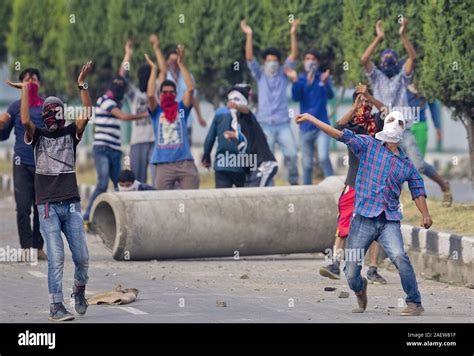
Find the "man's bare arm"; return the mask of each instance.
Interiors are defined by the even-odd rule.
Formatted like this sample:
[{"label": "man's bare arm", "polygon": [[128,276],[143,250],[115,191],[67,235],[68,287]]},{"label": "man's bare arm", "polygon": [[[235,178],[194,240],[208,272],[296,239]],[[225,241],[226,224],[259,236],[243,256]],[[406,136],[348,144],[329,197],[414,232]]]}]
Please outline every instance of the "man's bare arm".
[{"label": "man's bare arm", "polygon": [[153,47],[154,52],[158,62],[159,76],[159,80],[161,84],[166,78],[167,72],[167,64],[164,56],[160,47],[160,43],[158,38],[156,34],[152,34],[150,37],[150,41]]},{"label": "man's bare arm", "polygon": [[325,123],[311,115],[306,113],[297,116],[295,120],[297,124],[301,124],[301,123],[306,121],[311,123],[317,127],[322,131],[329,136],[334,138],[338,138],[342,136],[343,132],[337,129],[332,126]]},{"label": "man's bare arm", "polygon": [[[92,115],[92,105],[89,93],[87,89],[80,91],[83,113],[78,119],[76,123],[76,132],[79,139],[82,135],[90,118]],[[87,76],[90,72],[92,67],[92,60],[83,65],[77,81],[78,85],[83,85]]]},{"label": "man's bare arm", "polygon": [[376,24],[376,36],[372,42],[367,48],[363,54],[361,58],[361,61],[363,65],[366,72],[370,73],[373,69],[373,65],[371,61],[371,58],[374,52],[378,46],[382,41],[384,38],[384,34],[382,26],[382,21],[378,20]]},{"label": "man's bare arm", "polygon": [[28,95],[27,82],[21,82],[15,83],[10,81],[6,81],[7,84],[12,87],[21,90],[21,98],[20,109],[21,123],[25,129],[28,141],[31,141],[33,139],[36,127],[32,121],[31,122],[28,101]]},{"label": "man's bare arm", "polygon": [[407,51],[408,55],[408,59],[406,60],[405,67],[405,71],[406,75],[411,75],[413,71],[415,65],[415,61],[417,56],[416,52],[413,46],[409,40],[406,34],[407,21],[406,18],[402,18],[401,26],[399,32],[404,46]]},{"label": "man's bare arm", "polygon": [[291,52],[288,58],[289,61],[294,62],[297,60],[298,54],[297,30],[299,23],[299,19],[295,19],[292,24],[290,32],[291,42]]},{"label": "man's bare arm", "polygon": [[415,197],[414,201],[418,209],[422,215],[421,226],[426,227],[424,228],[429,229],[433,223],[430,215],[428,209],[426,201],[425,196],[420,196],[416,198]]},{"label": "man's bare arm", "polygon": [[244,32],[246,36],[245,51],[245,56],[247,61],[252,61],[254,57],[253,52],[253,33],[252,29],[246,22],[246,20],[242,20],[240,24],[241,26],[242,31]]},{"label": "man's bare arm", "polygon": [[184,94],[182,99],[184,106],[188,108],[192,106],[193,100],[194,84],[192,80],[191,76],[184,63],[185,50],[183,45],[178,45],[177,50],[178,57],[177,62],[178,65],[186,86],[186,90]]},{"label": "man's bare arm", "polygon": [[149,79],[147,85],[147,89],[148,105],[151,112],[154,112],[158,104],[157,102],[156,93],[156,85],[157,67],[155,63],[149,58],[147,54],[145,54],[145,57],[148,63],[151,67],[151,69]]}]

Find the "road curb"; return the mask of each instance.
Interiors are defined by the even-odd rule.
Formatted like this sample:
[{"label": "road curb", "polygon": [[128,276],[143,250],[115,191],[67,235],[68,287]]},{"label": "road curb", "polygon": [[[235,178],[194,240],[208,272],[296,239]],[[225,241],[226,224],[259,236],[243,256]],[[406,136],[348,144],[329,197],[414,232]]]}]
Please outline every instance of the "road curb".
[{"label": "road curb", "polygon": [[413,264],[416,271],[425,277],[446,282],[450,282],[466,284],[474,284],[474,237],[445,232],[430,230],[409,225],[401,225],[402,233],[406,250]]}]

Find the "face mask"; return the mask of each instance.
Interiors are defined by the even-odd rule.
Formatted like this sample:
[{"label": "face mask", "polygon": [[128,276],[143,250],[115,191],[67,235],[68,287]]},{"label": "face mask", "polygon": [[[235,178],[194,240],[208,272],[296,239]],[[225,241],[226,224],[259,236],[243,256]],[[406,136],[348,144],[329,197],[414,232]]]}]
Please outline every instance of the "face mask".
[{"label": "face mask", "polygon": [[304,68],[307,73],[311,72],[315,72],[318,68],[318,66],[317,61],[312,60],[308,60],[304,62]]},{"label": "face mask", "polygon": [[110,87],[110,92],[111,90],[114,99],[119,102],[123,99],[125,92],[125,79],[120,77],[116,77],[113,81]]},{"label": "face mask", "polygon": [[[390,49],[386,49],[386,50],[382,52],[380,64],[380,68],[383,73],[388,77],[390,78],[394,76],[400,72],[399,62],[398,58],[398,54],[394,51]],[[387,56],[390,52],[391,56]]]},{"label": "face mask", "polygon": [[42,115],[43,121],[47,130],[50,132],[53,132],[65,126],[64,112],[64,108],[62,102],[60,102],[60,99],[54,98],[47,98],[45,102],[47,104],[43,106]]},{"label": "face mask", "polygon": [[172,123],[176,120],[178,112],[178,104],[176,101],[176,94],[174,93],[162,93],[160,99],[160,105],[162,108],[164,112],[165,118],[166,118],[168,122]]},{"label": "face mask", "polygon": [[43,105],[43,101],[39,96],[38,94],[39,88],[38,84],[33,82],[29,82],[27,85],[28,95],[28,105],[31,109],[31,107],[41,106]]},{"label": "face mask", "polygon": [[280,65],[278,61],[266,61],[264,64],[264,71],[267,76],[275,76],[277,73]]},{"label": "face mask", "polygon": [[118,187],[120,192],[134,191],[138,191],[139,185],[140,185],[139,181],[135,180],[130,186],[126,187],[123,186],[119,184]]},{"label": "face mask", "polygon": [[[398,143],[402,138],[405,128],[404,130],[406,124],[405,120],[400,112],[394,111],[387,116],[384,122],[384,126],[382,131],[377,133],[374,137],[382,141],[393,143]],[[403,121],[403,129],[400,125],[399,121]],[[389,120],[393,117],[393,121]]]}]

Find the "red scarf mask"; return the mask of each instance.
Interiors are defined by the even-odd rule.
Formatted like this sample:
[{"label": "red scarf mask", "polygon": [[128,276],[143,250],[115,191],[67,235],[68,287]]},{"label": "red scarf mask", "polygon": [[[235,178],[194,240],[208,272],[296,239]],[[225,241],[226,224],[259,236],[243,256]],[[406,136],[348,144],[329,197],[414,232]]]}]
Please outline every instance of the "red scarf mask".
[{"label": "red scarf mask", "polygon": [[162,107],[166,119],[169,123],[173,123],[176,120],[178,112],[178,104],[176,101],[176,94],[172,93],[163,93],[161,96],[160,106]]},{"label": "red scarf mask", "polygon": [[42,106],[43,104],[43,100],[38,94],[39,87],[37,83],[30,82],[27,84],[28,96],[28,105],[30,108],[33,107]]},{"label": "red scarf mask", "polygon": [[363,105],[356,113],[354,116],[353,120],[352,120],[354,124],[361,126],[365,126],[367,131],[368,135],[373,136],[374,136],[377,131],[377,127],[375,119],[371,113],[372,108],[368,105]]}]

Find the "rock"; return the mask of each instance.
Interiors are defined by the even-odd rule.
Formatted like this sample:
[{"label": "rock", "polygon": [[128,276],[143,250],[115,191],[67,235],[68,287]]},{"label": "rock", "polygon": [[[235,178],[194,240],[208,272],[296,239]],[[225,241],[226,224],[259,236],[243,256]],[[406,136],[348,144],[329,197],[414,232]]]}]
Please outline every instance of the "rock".
[{"label": "rock", "polygon": [[243,274],[240,278],[241,279],[249,279],[249,276],[247,274]]},{"label": "rock", "polygon": [[389,309],[394,309],[396,308],[392,306],[388,306]]},{"label": "rock", "polygon": [[216,302],[216,306],[219,307],[227,307],[226,302],[222,300],[217,300]]},{"label": "rock", "polygon": [[283,289],[284,292],[287,292],[289,290],[287,289]]},{"label": "rock", "polygon": [[332,287],[326,287],[325,286],[324,291],[332,292],[330,291],[334,291],[338,288]]},{"label": "rock", "polygon": [[452,309],[452,306],[448,306],[447,309]]},{"label": "rock", "polygon": [[474,283],[470,283],[472,284],[466,284],[466,288],[473,289],[474,289]]},{"label": "rock", "polygon": [[152,275],[151,280],[156,280],[156,278],[157,277],[153,276]]},{"label": "rock", "polygon": [[349,293],[344,291],[340,291],[338,294],[338,298],[349,298]]}]

